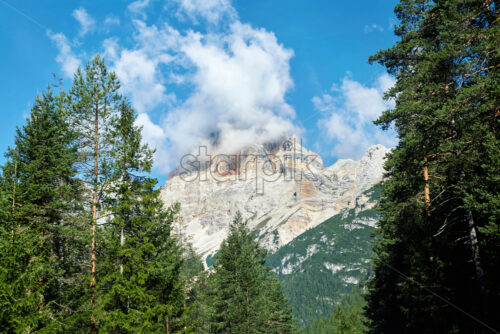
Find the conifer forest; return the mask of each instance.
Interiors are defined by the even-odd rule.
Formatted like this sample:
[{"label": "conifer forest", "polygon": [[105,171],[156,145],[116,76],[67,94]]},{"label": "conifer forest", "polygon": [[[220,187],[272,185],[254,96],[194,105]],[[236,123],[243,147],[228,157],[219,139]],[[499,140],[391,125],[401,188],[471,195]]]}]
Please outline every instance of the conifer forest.
[{"label": "conifer forest", "polygon": [[[1,107],[8,126],[17,130],[7,138],[0,173],[0,333],[162,333],[281,334],[500,333],[500,2],[495,0],[394,0],[394,11],[380,14],[393,17],[390,42],[381,43],[363,60],[382,72],[379,86],[364,86],[348,75],[341,83],[306,101],[318,109],[303,116],[297,98],[290,87],[301,91],[299,60],[307,51],[285,49],[293,40],[280,39],[282,19],[274,17],[276,34],[241,21],[253,18],[252,5],[242,0],[168,0],[165,8],[156,1],[131,1],[124,17],[109,16],[101,25],[82,7],[72,13],[81,26],[79,41],[48,31],[47,36],[61,49],[56,62],[73,61],[69,77],[49,76],[32,94],[23,120],[11,125],[8,114],[24,112]],[[119,45],[126,37],[105,39],[104,47],[77,51],[85,39],[124,22],[130,16],[136,31],[127,38],[137,45],[129,49]],[[43,28],[49,23],[12,0],[0,2],[1,13]],[[147,24],[146,6],[160,6],[182,24],[194,23],[186,32],[168,24]],[[305,149],[294,134],[311,133],[307,144],[326,158]],[[388,28],[366,24],[363,34],[383,34]],[[342,55],[328,54],[327,63],[343,62]],[[318,2],[301,3],[305,16]],[[211,154],[209,160],[193,161],[204,150]],[[308,34],[288,22],[296,37]],[[376,93],[378,104],[368,101]],[[183,87],[170,94],[172,85]],[[381,104],[379,112],[367,112]]]}]

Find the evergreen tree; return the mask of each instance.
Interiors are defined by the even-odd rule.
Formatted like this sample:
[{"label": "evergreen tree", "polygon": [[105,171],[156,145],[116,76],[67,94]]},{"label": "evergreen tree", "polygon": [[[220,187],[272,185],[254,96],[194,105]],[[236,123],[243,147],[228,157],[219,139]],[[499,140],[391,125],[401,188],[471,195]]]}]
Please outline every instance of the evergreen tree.
[{"label": "evergreen tree", "polygon": [[113,217],[103,226],[102,251],[97,289],[95,316],[99,331],[106,332],[134,333],[141,332],[176,332],[188,327],[182,322],[184,298],[180,275],[182,265],[180,250],[171,233],[172,224],[179,208],[175,206],[164,211],[158,189],[154,190],[157,181],[148,176],[153,162],[153,151],[141,143],[141,129],[134,125],[135,111],[123,99],[119,106],[119,115],[113,118],[110,129],[110,144],[113,149],[110,153],[113,182],[107,192],[111,193],[106,204]]},{"label": "evergreen tree", "polygon": [[64,301],[64,294],[68,288],[64,269],[67,265],[68,244],[72,244],[73,234],[71,213],[79,196],[79,187],[75,178],[76,148],[73,135],[69,128],[60,97],[55,97],[49,88],[40,99],[38,95],[26,125],[21,129],[17,129],[14,148],[10,149],[7,155],[8,161],[4,166],[1,183],[1,212],[3,224],[0,229],[1,264],[0,277],[1,290],[0,299],[1,310],[0,317],[0,325],[5,332],[40,332],[51,333],[63,330],[65,317],[68,313],[68,308]]},{"label": "evergreen tree", "polygon": [[499,70],[500,48],[497,1],[456,0],[438,1],[414,0],[401,0],[394,10],[400,22],[395,31],[401,40],[391,48],[380,51],[369,59],[384,64],[397,81],[395,85],[386,95],[396,100],[396,109],[384,112],[377,122],[385,128],[394,125],[400,139],[398,146],[389,154],[386,164],[387,178],[383,185],[381,208],[383,216],[379,223],[380,238],[376,240],[375,275],[368,298],[367,314],[371,320],[370,328],[372,333],[447,332],[489,332],[493,328],[500,328],[500,322],[494,311],[499,302],[500,259],[499,254],[500,207],[498,197],[500,182],[499,118],[500,94]]},{"label": "evergreen tree", "polygon": [[186,329],[188,323],[195,332],[203,328],[202,322],[204,318],[203,295],[205,284],[206,284],[207,274],[204,270],[203,260],[201,258],[195,251],[192,245],[182,231],[182,217],[179,217],[176,224],[177,228],[174,232],[175,236],[178,241],[179,247],[183,253],[183,265],[181,271],[181,279],[184,290],[185,298],[183,307],[186,326]]},{"label": "evergreen tree", "polygon": [[[119,86],[118,80],[113,72],[109,72],[103,58],[97,55],[87,63],[83,71],[80,67],[75,74],[72,87],[67,102],[72,125],[77,133],[79,158],[78,163],[78,171],[87,192],[85,198],[86,218],[88,222],[88,229],[87,238],[89,245],[87,249],[90,255],[90,261],[86,261],[84,268],[90,268],[89,272],[85,272],[89,277],[88,291],[82,294],[79,302],[80,306],[79,312],[75,313],[73,321],[76,326],[82,327],[89,326],[91,332],[96,332],[95,318],[92,314],[95,307],[98,253],[98,225],[104,222],[109,215],[105,203],[109,197],[109,190],[113,183],[112,157],[111,153],[113,149],[111,142],[112,138],[111,127],[113,116],[119,112],[119,108],[122,97],[118,92]],[[85,326],[84,319],[88,319]]]},{"label": "evergreen tree", "polygon": [[291,313],[279,284],[268,268],[264,266],[266,253],[257,243],[238,212],[234,220],[227,238],[222,244],[218,253],[214,266],[214,273],[209,277],[208,312],[207,324],[209,333],[291,333],[294,329]]},{"label": "evergreen tree", "polygon": [[366,333],[366,328],[364,323],[366,320],[363,313],[363,308],[366,304],[366,303],[360,291],[353,291],[341,301],[332,314],[325,318],[314,320],[311,325],[302,330],[303,334],[356,334]]},{"label": "evergreen tree", "polygon": [[118,92],[120,85],[113,72],[109,72],[103,59],[97,55],[83,70],[77,69],[67,105],[73,125],[77,132],[79,160],[77,166],[87,193],[85,206],[87,214],[82,217],[87,220],[87,252],[91,255],[83,263],[84,272],[88,276],[87,287],[80,297],[72,296],[79,307],[78,312],[73,313],[70,322],[74,331],[89,330],[93,332],[165,332],[189,331],[184,312],[184,290],[180,274],[182,266],[181,251],[171,233],[171,226],[179,209],[177,205],[165,210],[159,196],[159,189],[155,189],[157,181],[149,176],[153,160],[153,151],[142,144],[141,129],[133,125],[137,116],[129,103]]}]

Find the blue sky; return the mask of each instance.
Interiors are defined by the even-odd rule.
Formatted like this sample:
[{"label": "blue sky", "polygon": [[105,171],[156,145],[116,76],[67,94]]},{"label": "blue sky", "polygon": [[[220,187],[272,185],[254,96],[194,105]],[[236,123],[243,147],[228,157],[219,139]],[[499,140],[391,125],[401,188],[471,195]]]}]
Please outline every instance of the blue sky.
[{"label": "blue sky", "polygon": [[282,135],[295,133],[304,139],[306,147],[319,153],[328,165],[340,158],[358,159],[370,145],[381,143],[387,146],[395,145],[394,133],[381,131],[371,123],[384,109],[392,107],[392,102],[382,100],[383,91],[394,83],[380,65],[368,65],[367,58],[377,50],[391,46],[396,40],[391,28],[396,21],[392,11],[396,0],[345,1],[291,0],[196,0],[82,1],[28,1],[0,0],[0,90],[2,121],[0,125],[0,149],[4,152],[13,142],[16,126],[22,126],[37,92],[43,90],[52,79],[52,72],[62,77],[66,88],[70,87],[73,70],[97,53],[103,54],[122,82],[122,91],[131,101],[139,114],[138,123],[144,127],[144,138],[157,149],[155,175],[163,182],[168,172],[176,165],[180,156],[193,150],[199,145],[209,145],[215,133],[219,138],[219,150],[231,151],[254,142],[273,140]]}]

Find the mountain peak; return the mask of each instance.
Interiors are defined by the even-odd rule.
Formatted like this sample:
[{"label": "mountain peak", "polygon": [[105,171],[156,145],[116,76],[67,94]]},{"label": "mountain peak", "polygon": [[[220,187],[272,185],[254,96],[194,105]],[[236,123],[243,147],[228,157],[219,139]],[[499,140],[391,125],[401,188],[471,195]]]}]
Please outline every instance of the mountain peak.
[{"label": "mountain peak", "polygon": [[371,146],[359,161],[347,160],[340,160],[331,166],[324,168],[321,158],[315,153],[303,148],[297,137],[291,136],[271,144],[254,145],[233,155],[219,154],[211,157],[210,167],[198,174],[192,171],[188,180],[182,174],[169,179],[162,190],[162,198],[167,206],[175,202],[181,202],[182,231],[190,237],[197,252],[205,256],[215,252],[226,235],[228,227],[237,211],[240,211],[244,219],[248,219],[250,228],[254,230],[262,245],[272,253],[304,232],[346,209],[353,208],[357,205],[368,206],[372,205],[363,193],[381,181],[383,173],[383,162],[388,149],[381,145]]}]

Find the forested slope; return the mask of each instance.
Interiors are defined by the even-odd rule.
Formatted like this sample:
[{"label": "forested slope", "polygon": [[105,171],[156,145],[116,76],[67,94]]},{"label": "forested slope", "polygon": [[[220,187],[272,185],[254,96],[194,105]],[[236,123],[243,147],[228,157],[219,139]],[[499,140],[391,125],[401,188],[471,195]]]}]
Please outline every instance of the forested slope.
[{"label": "forested slope", "polygon": [[[376,210],[357,203],[353,209],[343,211],[304,233],[288,244],[267,258],[267,264],[271,266],[281,281],[289,299],[295,316],[300,325],[307,325],[313,320],[330,314],[343,297],[349,294],[351,290],[362,286],[370,274],[370,261],[372,254],[372,241],[371,234],[374,229],[374,225],[379,215]],[[365,193],[370,199],[367,203],[373,203],[378,201],[380,194],[380,188],[372,188]]]}]

